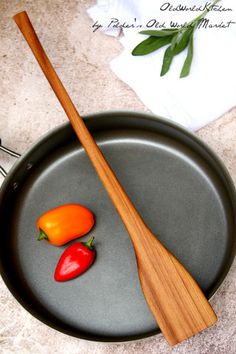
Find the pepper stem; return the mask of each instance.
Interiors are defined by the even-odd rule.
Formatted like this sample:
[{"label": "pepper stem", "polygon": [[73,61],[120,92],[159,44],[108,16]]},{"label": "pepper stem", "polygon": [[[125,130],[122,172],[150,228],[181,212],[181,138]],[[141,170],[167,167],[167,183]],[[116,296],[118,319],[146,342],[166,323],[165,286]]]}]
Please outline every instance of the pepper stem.
[{"label": "pepper stem", "polygon": [[44,231],[40,228],[39,230],[39,234],[38,241],[44,240],[42,239],[48,240],[48,237]]},{"label": "pepper stem", "polygon": [[84,242],[84,247],[85,245],[88,249],[93,250],[94,248],[94,246],[92,244],[95,238],[96,237],[92,237],[90,240],[85,243]]}]

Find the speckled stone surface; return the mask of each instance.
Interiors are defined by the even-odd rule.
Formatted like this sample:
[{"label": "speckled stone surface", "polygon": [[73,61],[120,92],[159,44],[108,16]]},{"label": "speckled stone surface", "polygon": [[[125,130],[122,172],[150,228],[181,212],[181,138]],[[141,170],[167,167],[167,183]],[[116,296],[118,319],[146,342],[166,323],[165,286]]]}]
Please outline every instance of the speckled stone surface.
[{"label": "speckled stone surface", "polygon": [[[143,111],[148,111],[139,100],[133,91],[116,77],[111,71],[108,64],[122,49],[118,40],[99,33],[94,34],[91,30],[91,22],[85,10],[93,4],[94,0],[35,0],[1,0],[0,5],[0,61],[1,65],[0,80],[0,135],[4,145],[21,153],[47,131],[66,120],[65,115],[22,38],[11,18],[18,11],[27,10],[50,57],[67,89],[83,115],[97,111],[121,109]],[[236,354],[236,264],[235,261],[223,284],[211,301],[218,315],[219,321],[215,326],[173,348],[169,347],[161,335],[133,343],[107,344],[88,342],[64,335],[46,326],[34,318],[17,303],[2,281],[0,285],[1,302],[0,307],[0,353],[40,354],[63,353],[118,354],[175,353],[208,354],[217,353]],[[198,136],[211,146],[224,162],[236,184],[236,109],[234,108],[216,121],[197,132]],[[14,159],[0,152],[0,164],[7,170],[12,166]]]}]

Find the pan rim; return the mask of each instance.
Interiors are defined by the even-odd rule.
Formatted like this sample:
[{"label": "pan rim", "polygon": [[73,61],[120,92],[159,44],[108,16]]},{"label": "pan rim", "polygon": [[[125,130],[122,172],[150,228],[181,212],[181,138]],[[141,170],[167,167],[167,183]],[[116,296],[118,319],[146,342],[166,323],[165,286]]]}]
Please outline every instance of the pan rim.
[{"label": "pan rim", "polygon": [[[92,119],[96,120],[102,117],[109,118],[124,116],[128,119],[133,117],[159,122],[164,125],[180,132],[184,135],[188,137],[203,148],[210,156],[219,168],[224,178],[224,182],[230,192],[234,214],[236,210],[236,190],[232,179],[224,163],[209,145],[208,145],[203,141],[194,133],[189,131],[180,125],[167,119],[149,113],[123,110],[115,110],[113,111],[109,111],[93,113],[83,116],[85,122]],[[33,316],[49,326],[65,334],[89,341],[93,342],[114,343],[136,342],[160,334],[159,330],[139,336],[132,337],[130,336],[125,339],[120,338],[116,340],[103,338],[94,336],[94,338],[89,337],[80,334],[70,333],[72,331],[59,328],[54,324],[46,319],[23,300],[21,296],[17,292],[5,274],[1,259],[0,260],[0,272],[3,280],[9,290],[18,302]],[[70,125],[70,122],[65,122],[50,130],[44,134],[27,148],[21,157],[13,165],[3,183],[0,190],[0,204],[1,206],[5,192],[8,188],[9,182],[24,162],[28,160],[33,151],[43,144],[55,135]],[[227,275],[231,267],[235,257],[236,251],[236,236],[234,231],[234,247],[232,251],[231,256],[224,268],[213,290],[209,297],[209,301],[214,296],[221,286]]]}]

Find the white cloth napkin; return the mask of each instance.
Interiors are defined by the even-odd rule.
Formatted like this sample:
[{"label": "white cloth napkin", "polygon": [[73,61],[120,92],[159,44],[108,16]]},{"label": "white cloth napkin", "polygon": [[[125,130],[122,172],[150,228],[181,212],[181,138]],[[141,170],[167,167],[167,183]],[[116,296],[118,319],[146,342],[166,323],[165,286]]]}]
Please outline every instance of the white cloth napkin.
[{"label": "white cloth napkin", "polygon": [[[160,22],[166,21],[167,26],[171,20],[181,23],[188,22],[197,16],[201,12],[187,11],[160,11],[160,7],[166,1],[154,0],[97,0],[97,4],[88,10],[89,16],[103,27],[99,28],[107,34],[116,36],[120,33],[119,29],[107,28],[112,18],[117,18],[121,22],[142,24],[144,28],[124,29],[120,40],[124,47],[123,52],[110,63],[111,68],[117,76],[131,87],[136,93],[144,104],[155,114],[172,120],[192,130],[196,130],[211,122],[236,105],[236,24],[232,24],[229,28],[216,28],[200,29],[195,32],[194,41],[194,55],[190,75],[180,80],[179,76],[186,56],[186,50],[175,57],[168,73],[160,78],[160,73],[165,47],[145,56],[132,56],[130,51],[147,36],[137,33],[144,29],[148,20],[155,19]],[[231,8],[233,11],[209,12],[207,18],[213,23],[218,23],[230,21],[236,21],[236,0],[223,0],[217,4],[225,8]],[[179,4],[189,6],[206,4],[205,0],[191,0],[185,1],[173,0],[169,3],[175,7]]]}]

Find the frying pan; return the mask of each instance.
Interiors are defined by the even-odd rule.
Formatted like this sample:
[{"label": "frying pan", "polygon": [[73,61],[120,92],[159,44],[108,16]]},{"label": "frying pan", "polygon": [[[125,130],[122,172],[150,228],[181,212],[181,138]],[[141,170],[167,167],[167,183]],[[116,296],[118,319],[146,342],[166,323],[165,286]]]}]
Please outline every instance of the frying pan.
[{"label": "frying pan", "polygon": [[[5,179],[0,194],[0,244],[1,274],[8,288],[19,302],[34,316],[46,324],[62,332],[76,337],[103,342],[127,341],[147,337],[160,332],[147,306],[142,294],[137,273],[135,257],[131,242],[115,210],[112,206],[82,147],[69,124],[64,124],[51,131],[30,148],[15,164]],[[224,279],[234,259],[236,246],[235,233],[235,190],[231,179],[225,167],[215,154],[196,136],[170,121],[148,114],[132,112],[106,112],[83,117],[86,123],[115,173],[146,222],[164,245],[179,259],[197,281],[208,299],[214,294]],[[55,247],[45,242],[38,242],[35,222],[42,213],[51,208],[64,203],[80,203],[91,209],[96,216],[96,225],[89,235],[80,240],[85,241],[93,234],[96,243],[97,257],[95,264],[90,270],[78,278],[65,283],[56,283],[53,278],[54,270],[61,254],[67,246]]]}]

